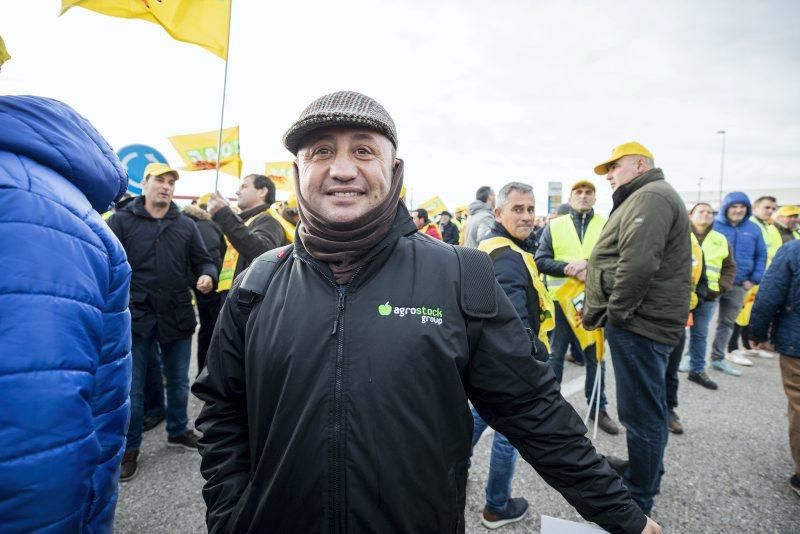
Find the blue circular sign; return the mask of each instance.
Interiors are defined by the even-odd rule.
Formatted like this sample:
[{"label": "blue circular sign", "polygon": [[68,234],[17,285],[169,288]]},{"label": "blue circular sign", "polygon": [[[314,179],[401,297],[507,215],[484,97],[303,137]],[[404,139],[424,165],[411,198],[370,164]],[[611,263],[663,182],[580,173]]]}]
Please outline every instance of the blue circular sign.
[{"label": "blue circular sign", "polygon": [[117,155],[121,161],[127,172],[129,179],[127,191],[134,195],[140,195],[142,192],[141,183],[144,171],[147,165],[154,162],[167,163],[166,158],[158,151],[155,148],[144,145],[135,144],[126,146],[117,151]]}]

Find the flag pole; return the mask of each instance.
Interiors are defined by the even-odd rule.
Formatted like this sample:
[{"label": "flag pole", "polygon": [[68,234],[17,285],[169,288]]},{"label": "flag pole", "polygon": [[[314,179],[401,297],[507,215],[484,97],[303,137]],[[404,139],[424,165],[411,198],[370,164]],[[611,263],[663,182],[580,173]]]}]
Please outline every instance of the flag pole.
[{"label": "flag pole", "polygon": [[232,7],[233,0],[230,0],[230,6],[229,11],[226,53],[224,72],[222,99],[220,119],[220,124],[218,134],[217,147],[216,170],[214,192],[218,191],[218,182],[220,170],[221,150],[222,133],[224,124],[224,116],[226,95],[228,71],[229,49],[231,29]]}]

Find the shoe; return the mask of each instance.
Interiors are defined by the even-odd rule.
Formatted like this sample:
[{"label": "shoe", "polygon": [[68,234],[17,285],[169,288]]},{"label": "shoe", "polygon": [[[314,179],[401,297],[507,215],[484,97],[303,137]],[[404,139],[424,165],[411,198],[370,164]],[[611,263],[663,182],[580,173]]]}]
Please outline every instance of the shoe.
[{"label": "shoe", "polygon": [[605,456],[605,458],[611,468],[621,477],[629,465],[629,461],[612,455]]},{"label": "shoe", "polygon": [[754,351],[756,353],[752,355],[754,356],[765,359],[773,359],[774,357],[774,353],[761,349],[758,350]]},{"label": "shoe", "polygon": [[187,431],[179,435],[172,437],[168,437],[168,446],[177,447],[182,447],[196,451],[198,450],[198,442],[199,436],[192,430],[187,430]]},{"label": "shoe", "polygon": [[795,474],[790,478],[789,483],[792,490],[800,496],[800,478],[799,476]]},{"label": "shoe", "polygon": [[751,366],[754,364],[750,359],[743,355],[743,351],[739,350],[728,353],[725,358],[725,359],[735,364],[743,366]]},{"label": "shoe", "polygon": [[679,367],[679,372],[683,373],[687,373],[690,372],[690,359],[689,355],[685,355],[681,360]]},{"label": "shoe", "polygon": [[723,360],[714,360],[710,363],[710,367],[717,370],[729,375],[737,377],[741,375],[741,371],[737,370],[730,366],[727,361]]},{"label": "shoe", "polygon": [[148,431],[158,426],[161,422],[165,420],[165,414],[159,411],[157,414],[146,414],[143,419],[143,423],[142,430],[144,432]]},{"label": "shoe", "polygon": [[572,351],[568,351],[565,355],[565,359],[570,362],[578,366],[583,367],[585,366],[585,361],[576,359],[571,352]]},{"label": "shoe", "polygon": [[135,477],[138,472],[138,462],[139,450],[133,450],[131,451],[126,451],[123,456],[121,464],[120,478],[120,482],[126,482]]},{"label": "shoe", "polygon": [[[614,435],[619,434],[620,430],[619,426],[614,422],[605,410],[601,410],[598,425],[602,430],[609,434]],[[594,409],[590,414],[590,420],[594,421],[595,415]]]},{"label": "shoe", "polygon": [[708,389],[713,390],[718,390],[718,385],[714,381],[710,379],[705,371],[693,372],[694,371],[688,373],[688,380],[696,383]]},{"label": "shoe", "polygon": [[526,516],[529,505],[525,498],[510,498],[507,503],[506,508],[503,512],[494,513],[489,510],[488,507],[484,507],[482,514],[482,524],[489,529],[496,529],[509,524],[520,521]]},{"label": "shoe", "polygon": [[670,410],[669,413],[668,424],[668,428],[669,432],[680,435],[684,433],[684,430],[680,421],[680,417],[673,411],[675,410]]}]

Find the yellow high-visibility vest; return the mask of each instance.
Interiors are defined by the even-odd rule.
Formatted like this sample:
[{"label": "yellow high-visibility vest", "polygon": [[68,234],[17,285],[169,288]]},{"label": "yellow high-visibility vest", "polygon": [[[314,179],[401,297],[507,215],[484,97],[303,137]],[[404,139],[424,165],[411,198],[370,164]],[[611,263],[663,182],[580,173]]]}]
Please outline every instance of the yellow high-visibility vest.
[{"label": "yellow high-visibility vest", "polygon": [[705,258],[706,268],[706,273],[709,289],[719,293],[720,289],[719,284],[723,262],[729,255],[729,248],[727,240],[723,234],[714,230],[710,230],[703,242],[701,247]]},{"label": "yellow high-visibility vest", "polygon": [[539,321],[539,330],[536,334],[538,338],[550,352],[550,346],[547,333],[555,327],[554,312],[553,302],[546,288],[541,280],[532,254],[524,251],[508,238],[502,237],[494,237],[480,241],[478,249],[490,254],[497,249],[507,247],[521,255],[523,259],[530,276],[531,281],[538,297]]},{"label": "yellow high-visibility vest", "polygon": [[777,251],[783,243],[780,233],[776,227],[772,224],[764,223],[754,215],[749,218],[753,222],[760,228],[762,235],[767,247],[767,261],[766,266],[768,267],[771,263]]},{"label": "yellow high-visibility vest", "polygon": [[698,298],[695,291],[702,275],[703,255],[703,250],[693,232],[690,232],[691,240],[692,266],[691,274],[692,290],[690,297],[690,310],[693,310],[697,306]]},{"label": "yellow high-visibility vest", "polygon": [[[229,291],[231,289],[236,266],[239,257],[239,253],[225,237],[227,247],[222,266],[220,270],[217,292]],[[267,214],[268,210],[264,209],[244,222],[245,226],[249,226],[254,221],[261,216]]]},{"label": "yellow high-visibility vest", "polygon": [[268,209],[267,213],[271,216],[280,224],[282,228],[284,233],[284,237],[287,243],[293,243],[295,239],[295,234],[296,226],[290,222],[286,220],[278,213],[277,209],[273,206]]},{"label": "yellow high-visibility vest", "polygon": [[[605,224],[605,219],[595,214],[590,221],[586,229],[583,241],[580,240],[571,215],[567,215],[555,218],[549,223],[554,256],[554,261],[569,262],[581,260],[588,260]],[[555,298],[555,294],[559,287],[566,281],[568,277],[556,277],[548,276],[548,286],[551,297]]]}]

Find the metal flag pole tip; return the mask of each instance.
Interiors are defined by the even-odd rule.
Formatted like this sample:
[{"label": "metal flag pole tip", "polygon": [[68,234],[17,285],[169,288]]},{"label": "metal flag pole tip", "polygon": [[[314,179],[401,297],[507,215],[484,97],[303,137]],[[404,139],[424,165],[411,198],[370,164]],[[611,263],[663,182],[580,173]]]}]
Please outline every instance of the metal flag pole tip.
[{"label": "metal flag pole tip", "polygon": [[228,22],[228,26],[224,74],[220,122],[218,134],[216,165],[216,169],[214,189],[215,193],[218,189],[218,182],[220,170],[221,150],[222,136],[224,124],[224,117],[228,71],[228,65],[230,54],[230,38],[231,30],[232,8],[232,0],[230,0],[230,4]]}]

